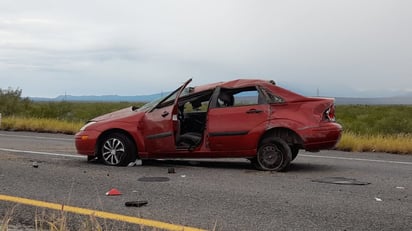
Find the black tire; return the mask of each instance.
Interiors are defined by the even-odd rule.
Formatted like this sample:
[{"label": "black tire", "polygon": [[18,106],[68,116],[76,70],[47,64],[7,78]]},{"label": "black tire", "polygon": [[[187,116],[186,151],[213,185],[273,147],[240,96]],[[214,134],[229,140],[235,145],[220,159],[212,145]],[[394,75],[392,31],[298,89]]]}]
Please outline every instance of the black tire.
[{"label": "black tire", "polygon": [[292,155],[291,161],[293,161],[297,156],[299,152],[299,148],[295,146],[290,146],[291,151]]},{"label": "black tire", "polygon": [[256,158],[252,161],[257,169],[261,170],[270,171],[284,171],[288,167],[290,163],[292,158],[292,154],[291,150],[289,146],[283,139],[276,137],[270,137],[265,139],[260,143],[257,154]]},{"label": "black tire", "polygon": [[113,133],[105,136],[102,140],[99,146],[99,155],[100,159],[104,164],[112,166],[125,166],[136,159],[136,148],[134,144],[129,137],[121,133]]}]

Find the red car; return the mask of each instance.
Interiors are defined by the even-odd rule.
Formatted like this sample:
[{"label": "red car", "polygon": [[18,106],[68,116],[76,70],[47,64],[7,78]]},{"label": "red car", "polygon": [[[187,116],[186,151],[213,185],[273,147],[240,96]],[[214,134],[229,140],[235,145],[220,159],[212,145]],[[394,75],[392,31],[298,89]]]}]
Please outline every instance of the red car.
[{"label": "red car", "polygon": [[334,99],[314,97],[305,97],[277,86],[273,81],[242,79],[193,87],[188,87],[191,79],[164,98],[151,102],[139,108],[135,107],[130,107],[92,119],[75,135],[75,144],[79,154],[88,155],[89,159],[98,158],[107,165],[125,165],[137,159],[176,158],[248,158],[260,170],[280,171],[285,169],[298,154],[299,150],[315,151],[334,148],[341,136],[342,128],[335,120]]}]

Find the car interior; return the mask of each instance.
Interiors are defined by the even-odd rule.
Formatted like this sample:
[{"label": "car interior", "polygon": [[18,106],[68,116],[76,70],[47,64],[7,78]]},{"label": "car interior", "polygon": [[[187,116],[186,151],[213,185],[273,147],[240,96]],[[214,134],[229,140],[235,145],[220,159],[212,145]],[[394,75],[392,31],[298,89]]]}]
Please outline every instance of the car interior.
[{"label": "car interior", "polygon": [[212,95],[213,91],[208,91],[197,94],[184,97],[180,98],[178,104],[178,114],[176,123],[176,128],[177,128],[175,136],[176,138],[176,145],[177,149],[193,149],[200,145],[203,137],[203,133],[206,125],[206,117],[210,99]]},{"label": "car interior", "polygon": [[214,102],[210,101],[214,93],[213,90],[191,95],[183,96],[178,102],[178,116],[175,127],[176,129],[175,135],[176,139],[176,145],[177,149],[185,149],[192,150],[202,143],[203,134],[206,127],[207,113],[209,107],[213,107],[220,108],[265,103],[265,99],[258,91],[255,87],[247,87],[249,88],[235,89],[225,89],[221,88],[216,94]]}]

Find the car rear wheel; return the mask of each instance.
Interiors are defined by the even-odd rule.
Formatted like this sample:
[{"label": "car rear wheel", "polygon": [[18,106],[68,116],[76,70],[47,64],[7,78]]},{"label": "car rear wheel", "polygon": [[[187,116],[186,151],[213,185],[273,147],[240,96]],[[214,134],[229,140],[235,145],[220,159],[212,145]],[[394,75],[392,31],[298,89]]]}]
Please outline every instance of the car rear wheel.
[{"label": "car rear wheel", "polygon": [[289,165],[291,161],[292,157],[292,153],[290,147],[285,141],[280,138],[275,137],[271,137],[263,140],[260,145],[257,153],[256,160],[252,161],[255,165],[257,169],[271,171],[282,171],[286,169]]},{"label": "car rear wheel", "polygon": [[119,133],[113,133],[106,136],[102,141],[100,147],[100,154],[101,160],[104,164],[114,166],[124,166],[130,163],[136,156],[135,146],[134,145],[130,138],[123,134]]}]

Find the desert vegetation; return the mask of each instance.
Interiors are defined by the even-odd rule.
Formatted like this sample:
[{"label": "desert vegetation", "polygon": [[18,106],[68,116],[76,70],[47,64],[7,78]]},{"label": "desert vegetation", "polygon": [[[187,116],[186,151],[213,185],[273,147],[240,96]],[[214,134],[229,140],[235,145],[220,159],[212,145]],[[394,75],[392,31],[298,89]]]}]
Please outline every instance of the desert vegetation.
[{"label": "desert vegetation", "polygon": [[[362,151],[383,152],[405,154],[412,153],[412,110],[412,106],[402,105],[389,105],[381,106],[359,105],[338,105],[336,108],[336,114],[337,120],[344,128],[344,132],[341,140],[336,149],[348,151]],[[2,115],[0,129],[5,130],[24,131],[47,132],[73,134],[78,131],[86,121],[99,115],[113,111],[133,105],[138,106],[143,104],[139,102],[68,102],[64,101],[58,102],[34,102],[27,98],[21,97],[22,89],[8,89],[4,90],[0,89],[0,112]]]},{"label": "desert vegetation", "polygon": [[412,110],[412,106],[404,105],[383,105],[379,106],[359,105],[339,105],[336,110],[336,114],[339,123],[341,123],[345,130],[342,139],[338,145],[338,149],[350,151],[362,151],[383,152],[403,154],[412,153],[412,120],[411,116]]}]

